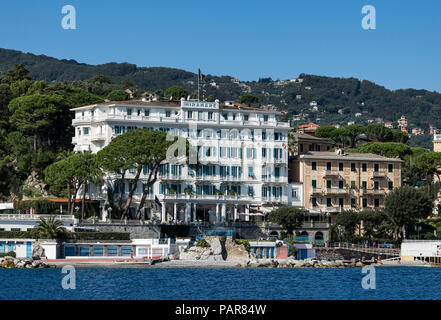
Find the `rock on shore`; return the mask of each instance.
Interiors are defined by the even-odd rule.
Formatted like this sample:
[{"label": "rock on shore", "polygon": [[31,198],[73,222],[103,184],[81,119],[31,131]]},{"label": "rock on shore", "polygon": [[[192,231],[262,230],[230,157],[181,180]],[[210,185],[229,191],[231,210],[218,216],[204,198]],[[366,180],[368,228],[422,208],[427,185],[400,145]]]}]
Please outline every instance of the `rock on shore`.
[{"label": "rock on shore", "polygon": [[47,264],[42,261],[38,260],[35,260],[31,258],[16,258],[8,256],[0,258],[0,267],[3,268],[49,268],[54,266],[52,266]]},{"label": "rock on shore", "polygon": [[288,257],[290,258],[284,260],[266,259],[250,259],[244,262],[237,265],[237,267],[243,267],[266,268],[301,268],[333,268],[356,267],[362,267],[366,265],[360,261],[357,261],[354,259],[350,261],[338,260],[319,260],[312,258],[301,260],[297,260],[293,257]]}]

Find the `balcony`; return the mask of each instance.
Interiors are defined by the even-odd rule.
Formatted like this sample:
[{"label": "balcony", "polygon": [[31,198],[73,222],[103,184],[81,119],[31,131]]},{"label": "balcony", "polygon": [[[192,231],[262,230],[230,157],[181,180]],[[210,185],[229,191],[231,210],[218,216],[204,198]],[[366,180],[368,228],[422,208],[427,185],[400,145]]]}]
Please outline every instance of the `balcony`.
[{"label": "balcony", "polygon": [[382,196],[386,195],[386,190],[382,189],[361,189],[360,192],[360,196],[373,195],[373,196],[377,195],[378,196]]},{"label": "balcony", "polygon": [[268,197],[262,197],[262,201],[265,203],[276,203],[280,204],[283,203],[287,203],[288,200],[287,197],[283,196],[278,196],[272,197],[266,196]]},{"label": "balcony", "polygon": [[267,176],[263,175],[262,177],[262,181],[265,183],[273,183],[277,184],[279,183],[283,184],[288,182],[287,177],[279,177]]},{"label": "balcony", "polygon": [[373,172],[372,177],[372,179],[381,178],[387,178],[387,173],[385,172]]},{"label": "balcony", "polygon": [[95,134],[91,135],[90,141],[95,142],[101,142],[106,140],[106,135],[102,133],[97,133],[99,134]]},{"label": "balcony", "polygon": [[203,200],[210,201],[220,201],[218,202],[232,201],[236,202],[239,201],[246,202],[250,202],[257,199],[252,196],[246,195],[219,195],[187,194],[166,194],[160,196],[165,200],[186,200],[199,201]]},{"label": "balcony", "polygon": [[172,181],[172,180],[177,181],[184,180],[183,176],[182,175],[178,175],[166,174],[168,175],[164,175],[160,176],[160,179],[163,181],[169,180]]},{"label": "balcony", "polygon": [[326,188],[325,190],[325,194],[330,195],[334,195],[332,194],[339,195],[346,195],[351,193],[351,189],[337,188]]},{"label": "balcony", "polygon": [[340,175],[341,174],[337,171],[329,170],[325,170],[324,175],[326,177],[339,177]]}]

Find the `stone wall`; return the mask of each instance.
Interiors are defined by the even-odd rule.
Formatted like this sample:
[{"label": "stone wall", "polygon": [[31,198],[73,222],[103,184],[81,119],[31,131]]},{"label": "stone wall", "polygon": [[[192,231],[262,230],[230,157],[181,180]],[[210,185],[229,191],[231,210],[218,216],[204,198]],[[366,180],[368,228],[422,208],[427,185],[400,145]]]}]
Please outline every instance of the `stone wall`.
[{"label": "stone wall", "polygon": [[[315,248],[316,254],[316,258],[322,260],[349,260],[354,259],[365,260],[369,260],[372,258],[376,259],[379,255],[374,253],[359,252],[343,248]],[[381,255],[381,259],[386,259],[392,257],[385,255]]]}]

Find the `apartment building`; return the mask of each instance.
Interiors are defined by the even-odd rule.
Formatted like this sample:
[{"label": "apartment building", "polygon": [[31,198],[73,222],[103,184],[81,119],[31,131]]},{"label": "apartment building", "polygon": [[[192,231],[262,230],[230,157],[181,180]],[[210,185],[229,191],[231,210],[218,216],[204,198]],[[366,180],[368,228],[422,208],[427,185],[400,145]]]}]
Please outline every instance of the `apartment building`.
[{"label": "apartment building", "polygon": [[[162,163],[158,180],[153,187],[144,211],[144,218],[164,222],[189,222],[199,220],[215,223],[227,221],[258,219],[277,206],[295,203],[300,204],[299,195],[288,182],[288,141],[289,123],[279,121],[280,113],[274,110],[222,104],[217,99],[214,103],[181,99],[180,101],[142,101],[108,102],[71,109],[75,114],[72,124],[75,129],[75,135],[72,140],[76,151],[90,151],[95,153],[102,149],[116,136],[138,128],[144,128],[167,132],[173,136],[179,136],[187,138],[192,146],[197,148],[200,169],[194,170],[185,163]],[[119,173],[109,173],[105,182],[89,188],[87,196],[92,199],[100,201],[104,217],[104,205],[107,198],[107,191],[110,187],[114,192],[115,200],[118,196],[119,184],[123,184],[123,192],[126,197],[134,176],[134,169],[128,171],[123,182]],[[148,176],[148,168],[144,168],[136,189],[130,213],[133,218],[135,214]],[[157,205],[156,197],[162,205]]]},{"label": "apartment building", "polygon": [[299,155],[290,159],[290,174],[289,181],[303,184],[303,204],[310,212],[335,213],[345,210],[356,209],[354,210],[384,208],[384,199],[388,192],[401,185],[401,172],[402,160],[398,158],[388,158],[373,154],[353,153],[346,153],[338,148],[335,152],[321,152],[313,151]]},{"label": "apartment building", "polygon": [[302,154],[311,151],[329,151],[333,146],[334,142],[330,140],[321,139],[304,133],[292,133],[291,136],[293,144],[296,147],[292,149],[294,150],[290,150],[290,156],[294,156],[298,154]]}]

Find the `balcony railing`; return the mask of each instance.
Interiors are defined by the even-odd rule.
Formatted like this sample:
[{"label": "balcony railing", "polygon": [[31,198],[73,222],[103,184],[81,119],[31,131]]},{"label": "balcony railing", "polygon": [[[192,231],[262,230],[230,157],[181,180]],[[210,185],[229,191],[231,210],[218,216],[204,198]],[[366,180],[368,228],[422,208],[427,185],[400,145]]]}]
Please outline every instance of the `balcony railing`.
[{"label": "balcony railing", "polygon": [[387,177],[387,173],[385,172],[373,172],[372,177],[373,178],[385,178]]},{"label": "balcony railing", "polygon": [[361,196],[368,195],[384,195],[386,194],[386,190],[382,189],[362,189],[360,190],[360,194]]},{"label": "balcony railing", "polygon": [[55,218],[55,220],[60,220],[64,221],[69,220],[73,220],[75,219],[74,215],[57,215],[37,214],[0,214],[0,220],[22,220],[20,221],[27,220],[40,220],[40,218],[46,219],[49,218]]},{"label": "balcony railing", "polygon": [[340,175],[341,174],[337,171],[329,170],[325,170],[324,176],[333,176],[335,177]]}]

